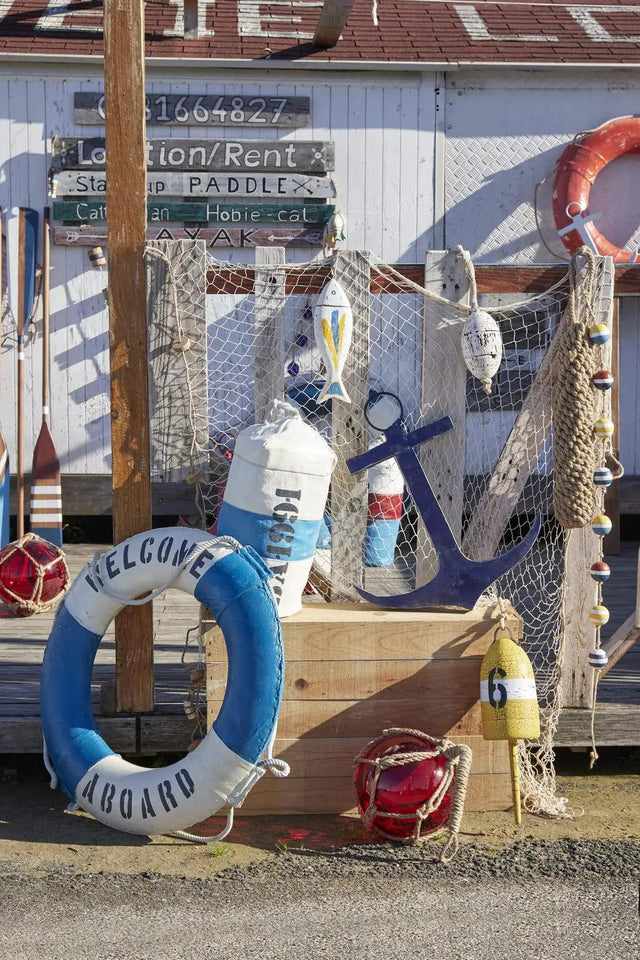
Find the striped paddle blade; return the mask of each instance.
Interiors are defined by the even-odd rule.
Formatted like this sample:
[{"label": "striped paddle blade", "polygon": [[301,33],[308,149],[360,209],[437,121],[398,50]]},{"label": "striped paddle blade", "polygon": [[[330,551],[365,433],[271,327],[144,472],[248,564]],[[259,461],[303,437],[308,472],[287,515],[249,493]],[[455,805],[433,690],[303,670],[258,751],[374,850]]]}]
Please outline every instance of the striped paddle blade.
[{"label": "striped paddle blade", "polygon": [[10,539],[9,527],[10,519],[10,480],[9,457],[8,450],[1,427],[0,428],[0,547],[3,547],[9,543]]},{"label": "striped paddle blade", "polygon": [[34,451],[30,507],[30,526],[31,532],[58,546],[62,546],[62,508],[61,485],[59,459],[49,427],[45,420],[41,427]]},{"label": "striped paddle blade", "polygon": [[42,335],[43,363],[43,416],[41,429],[34,449],[30,511],[30,527],[32,532],[60,547],[62,546],[62,511],[60,469],[58,455],[49,425],[49,357],[50,333],[50,209],[45,207],[43,223],[43,264],[42,297],[43,319]]}]

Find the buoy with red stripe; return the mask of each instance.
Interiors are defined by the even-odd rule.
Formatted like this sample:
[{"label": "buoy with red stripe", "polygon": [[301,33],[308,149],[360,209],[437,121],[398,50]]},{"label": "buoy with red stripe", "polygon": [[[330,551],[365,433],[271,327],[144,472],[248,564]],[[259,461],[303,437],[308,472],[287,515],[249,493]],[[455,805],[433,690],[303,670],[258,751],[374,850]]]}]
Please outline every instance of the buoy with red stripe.
[{"label": "buoy with red stripe", "polygon": [[574,254],[584,245],[590,247],[594,253],[612,257],[616,263],[640,263],[640,253],[627,251],[610,242],[594,224],[602,215],[601,211],[592,212],[589,208],[590,191],[599,173],[611,162],[622,155],[640,152],[640,116],[625,116],[613,119],[595,129],[578,135],[563,152],[557,164],[553,192],[553,211],[556,228],[563,243],[570,253]]},{"label": "buoy with red stripe", "polygon": [[[396,545],[398,538],[403,507],[404,481],[396,460],[391,459],[373,466],[369,471],[368,484],[368,515],[364,549],[364,564],[371,567],[393,566]],[[383,443],[383,437],[370,442],[369,449]]]}]

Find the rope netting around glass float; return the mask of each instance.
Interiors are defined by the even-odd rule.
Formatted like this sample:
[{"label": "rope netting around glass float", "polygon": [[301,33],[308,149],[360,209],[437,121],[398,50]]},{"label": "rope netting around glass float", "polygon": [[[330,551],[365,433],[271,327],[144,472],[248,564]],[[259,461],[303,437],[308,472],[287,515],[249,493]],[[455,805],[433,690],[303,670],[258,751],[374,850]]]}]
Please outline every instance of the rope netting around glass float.
[{"label": "rope netting around glass float", "polygon": [[[339,255],[326,260],[268,267],[279,280],[266,303],[252,271],[208,258],[208,270],[226,279],[202,302],[202,291],[189,286],[187,264],[176,260],[171,270],[173,312],[181,316],[178,333],[194,345],[175,353],[184,369],[177,396],[156,378],[154,448],[155,479],[190,479],[196,486],[201,525],[214,528],[237,434],[256,419],[265,380],[276,380],[282,393],[331,445],[338,459],[314,563],[318,581],[328,586],[331,599],[358,599],[335,541],[348,542],[360,559],[361,585],[374,595],[402,594],[433,578],[438,568],[438,558],[394,460],[372,469],[358,486],[343,482],[345,458],[380,441],[381,435],[367,426],[362,414],[367,401],[382,392],[395,394],[401,401],[408,430],[449,415],[454,428],[419,447],[419,457],[445,515],[466,556],[482,560],[506,552],[527,534],[536,515],[542,517],[542,531],[529,554],[491,587],[485,600],[510,602],[524,620],[523,644],[534,666],[544,734],[538,743],[525,744],[522,751],[523,785],[531,809],[562,815],[565,803],[555,797],[552,745],[559,711],[558,696],[566,532],[553,517],[553,440],[549,393],[540,387],[551,374],[550,345],[567,306],[569,292],[566,280],[544,293],[528,299],[514,295],[479,299],[480,308],[489,311],[499,326],[503,344],[502,360],[489,394],[464,366],[460,338],[471,308],[441,297],[442,283],[415,284],[371,256],[353,274],[338,275]],[[332,271],[346,291],[354,314],[354,373],[345,382],[353,404],[319,400],[326,375],[314,335],[314,306]],[[272,326],[265,336],[264,311]],[[176,340],[175,330],[164,335],[167,342]],[[361,450],[353,450],[355,432]]]}]

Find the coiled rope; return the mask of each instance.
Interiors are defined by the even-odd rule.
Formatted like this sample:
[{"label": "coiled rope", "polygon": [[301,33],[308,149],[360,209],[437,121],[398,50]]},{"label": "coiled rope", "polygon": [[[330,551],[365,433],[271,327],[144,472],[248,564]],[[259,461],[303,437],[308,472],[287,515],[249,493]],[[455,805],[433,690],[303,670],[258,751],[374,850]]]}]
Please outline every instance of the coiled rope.
[{"label": "coiled rope", "polygon": [[582,528],[593,519],[595,505],[593,476],[596,463],[596,439],[592,428],[596,419],[596,406],[592,378],[597,368],[598,353],[589,342],[586,329],[595,321],[593,305],[596,259],[592,251],[583,246],[579,256],[584,263],[584,270],[578,283],[578,258],[574,257],[570,263],[569,278],[570,289],[566,313],[555,352],[552,383],[552,415],[554,442],[554,508],[556,517],[563,526],[569,528]]}]

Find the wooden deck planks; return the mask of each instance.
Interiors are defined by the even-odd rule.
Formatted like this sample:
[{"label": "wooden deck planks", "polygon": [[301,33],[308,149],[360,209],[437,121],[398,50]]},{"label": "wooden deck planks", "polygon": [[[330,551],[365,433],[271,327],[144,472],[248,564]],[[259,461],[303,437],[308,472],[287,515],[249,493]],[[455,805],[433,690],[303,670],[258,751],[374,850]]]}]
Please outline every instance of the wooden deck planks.
[{"label": "wooden deck planks", "polygon": [[[15,618],[0,607],[0,728],[8,717],[24,716],[39,717],[39,674],[47,638],[53,624],[54,612],[23,619]],[[159,596],[154,603],[154,652],[157,707],[165,712],[181,711],[184,694],[188,686],[187,674],[180,661],[187,629],[198,625],[199,605],[195,599],[177,591],[167,591]],[[99,648],[93,673],[92,694],[95,710],[99,706],[99,683],[113,679],[115,667],[115,638],[112,624]],[[104,552],[109,546],[77,545],[73,544],[65,547],[71,578],[75,579],[81,569],[97,550]],[[197,655],[195,646],[186,659],[189,663],[195,660]]]},{"label": "wooden deck planks", "polygon": [[[0,752],[37,752],[40,748],[38,685],[40,665],[54,614],[44,614],[23,620],[0,615]],[[137,737],[137,751],[148,754],[163,750],[183,751],[188,743],[192,724],[183,716],[181,702],[188,682],[180,661],[186,629],[197,624],[199,607],[196,601],[177,591],[160,596],[154,603],[154,635],[156,670],[157,714],[139,719]],[[640,745],[640,643],[631,648],[599,685],[596,731],[599,744]],[[611,619],[603,636],[603,640],[622,624],[635,607],[637,543],[623,542],[621,555],[607,558],[613,572],[604,590],[604,599],[611,612]],[[558,732],[557,745],[582,745],[587,742],[589,710],[563,711]],[[99,647],[94,674],[93,699],[96,710],[99,702],[99,683],[113,676],[114,638],[111,629]],[[110,723],[108,738],[114,749],[125,749],[120,742],[132,743],[127,724],[134,720],[126,718],[100,719],[101,724]],[[65,548],[72,579],[95,551],[108,548],[73,544]],[[403,630],[399,624],[397,649],[387,651],[389,659],[406,660],[413,656],[410,624]],[[342,641],[332,626],[329,607],[325,640],[330,651]],[[313,642],[305,651],[307,660],[321,657],[322,638],[318,636],[318,650]],[[358,651],[349,647],[349,659],[357,659]],[[196,657],[195,648],[186,658],[191,661]]]}]

